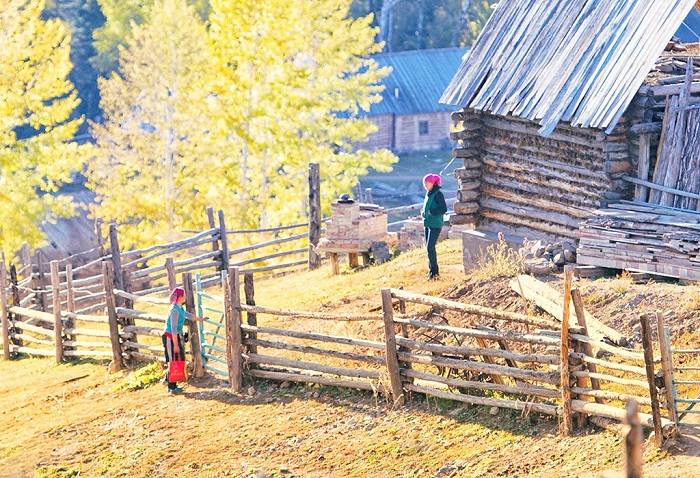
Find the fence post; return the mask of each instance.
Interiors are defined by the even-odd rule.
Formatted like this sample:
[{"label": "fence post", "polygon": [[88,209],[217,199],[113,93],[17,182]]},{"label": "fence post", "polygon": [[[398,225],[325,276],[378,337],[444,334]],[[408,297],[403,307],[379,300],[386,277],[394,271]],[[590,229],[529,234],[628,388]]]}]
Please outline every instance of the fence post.
[{"label": "fence post", "polygon": [[24,242],[22,243],[21,252],[20,250],[22,262],[23,264],[22,269],[28,266],[31,268],[32,262],[30,250],[28,243]]},{"label": "fence post", "polygon": [[[204,375],[203,369],[201,343],[197,321],[193,320],[187,320],[190,344],[193,359],[194,375],[198,378]],[[187,311],[194,315],[198,314],[196,313],[194,289],[192,283],[192,275],[188,271],[182,274],[183,287],[185,292],[186,301],[185,305]]]},{"label": "fence post", "polygon": [[[246,273],[244,276],[244,288],[246,305],[255,306],[254,293],[254,278],[252,273]],[[254,312],[247,312],[247,324],[253,327],[257,327],[257,314]],[[253,354],[257,354],[257,345],[253,344],[247,345],[247,351]],[[247,333],[247,338],[255,340],[257,337],[257,333],[252,331],[252,332]],[[257,368],[257,364],[250,363],[250,368]]]},{"label": "fence post", "polygon": [[[75,292],[73,288],[73,278],[72,265],[70,262],[66,264],[66,276],[67,298],[67,310],[70,312],[75,312]],[[66,329],[73,329],[75,326],[75,321],[71,318],[66,318]],[[75,340],[75,335],[68,335],[69,340]]]},{"label": "fence post", "polygon": [[654,382],[655,378],[651,332],[649,314],[642,314],[640,318],[642,337],[642,343],[643,347],[647,378],[648,382],[651,402],[652,414],[655,436],[655,443],[658,448],[661,444],[662,440],[662,431],[660,411],[656,387]]},{"label": "fence post", "polygon": [[39,250],[37,250],[35,256],[37,264],[36,284],[33,288],[35,289],[36,298],[36,302],[38,305],[40,310],[46,312],[46,302],[45,283],[45,279],[43,269],[42,252]]},{"label": "fence post", "polygon": [[231,387],[234,393],[239,393],[242,388],[242,347],[241,324],[240,293],[239,271],[237,267],[229,267],[226,285],[226,300],[225,315],[226,321],[226,343],[228,370]]},{"label": "fence post", "polygon": [[0,304],[2,308],[1,315],[2,327],[3,356],[4,360],[10,360],[10,348],[9,327],[8,304],[8,299],[6,291],[7,283],[7,275],[5,266],[4,255],[0,263]]},{"label": "fence post", "polygon": [[218,210],[218,215],[220,232],[221,250],[221,271],[229,271],[229,252],[228,247],[224,214],[222,210]]},{"label": "fence post", "polygon": [[373,204],[372,189],[373,188],[365,188],[365,202],[369,204]]},{"label": "fence post", "polygon": [[165,266],[167,273],[168,287],[171,292],[177,285],[176,275],[174,267],[174,260],[171,256],[165,259]]},{"label": "fence post", "polygon": [[626,430],[624,434],[625,438],[625,452],[626,474],[626,478],[642,478],[642,472],[643,454],[642,450],[643,440],[643,429],[638,416],[638,403],[633,399],[627,399],[625,406],[626,413],[625,418]]},{"label": "fence post", "polygon": [[[584,335],[588,335],[587,325],[585,317],[585,311],[581,297],[580,290],[577,288],[571,290],[571,297],[578,325],[583,328]],[[587,343],[581,344],[581,348],[584,354],[590,357],[594,357],[592,346]],[[591,388],[595,390],[600,390],[600,383],[598,378],[590,378]],[[595,364],[589,363],[584,364],[590,373],[597,373],[597,368]],[[600,397],[595,397],[595,403],[604,404],[604,400]]]},{"label": "fence post", "polygon": [[308,256],[308,266],[309,270],[313,270],[318,269],[321,265],[321,258],[316,249],[320,239],[321,229],[321,215],[320,192],[320,168],[318,163],[310,163],[308,176],[309,186],[309,233]]},{"label": "fence post", "polygon": [[109,325],[110,339],[112,347],[114,368],[109,371],[116,371],[120,370],[124,367],[123,363],[118,321],[117,319],[115,295],[114,294],[114,273],[112,263],[107,261],[102,261],[105,296],[105,300]]},{"label": "fence post", "polygon": [[[10,278],[12,293],[12,305],[18,307],[20,306],[20,295],[18,283],[18,278],[16,266],[14,264],[10,264]],[[13,345],[23,346],[23,343],[21,339],[16,338],[10,340]],[[10,317],[8,313],[8,318]]]},{"label": "fence post", "polygon": [[[207,207],[206,212],[210,229],[214,229],[216,227],[214,214],[213,212],[213,208],[211,207]],[[219,250],[219,241],[215,239],[212,243],[212,251],[215,252]]]},{"label": "fence post", "polygon": [[565,283],[564,294],[563,315],[561,325],[561,343],[560,366],[560,385],[562,401],[562,416],[561,431],[563,435],[568,436],[573,426],[572,419],[570,379],[569,354],[569,328],[571,293],[571,286],[573,274],[573,267],[567,266],[565,269]]},{"label": "fence post", "polygon": [[393,318],[392,290],[384,287],[381,291],[383,314],[385,332],[386,354],[386,362],[390,380],[392,396],[395,407],[398,403],[401,407],[404,403],[404,396],[400,373],[395,334],[395,326]]},{"label": "fence post", "polygon": [[[133,293],[131,273],[129,270],[123,270],[124,291],[130,294]],[[134,300],[125,298],[123,304],[125,308],[130,309],[134,309]],[[135,326],[135,319],[131,318],[123,318],[123,324],[129,326]],[[132,333],[130,342],[138,343],[138,337],[136,333]],[[129,358],[126,363],[130,363],[130,356]]]},{"label": "fence post", "polygon": [[96,219],[94,224],[98,247],[100,257],[104,257],[105,255],[104,239],[102,231],[103,220],[99,218]]},{"label": "fence post", "polygon": [[[124,291],[124,283],[121,265],[121,261],[117,230],[116,224],[112,222],[109,226],[110,251],[112,258],[114,279],[113,280],[114,288]],[[123,298],[119,297],[115,297],[115,306],[119,305],[123,305]]]},{"label": "fence post", "polygon": [[12,302],[13,306],[20,307],[20,295],[18,283],[18,277],[17,270],[15,264],[10,264],[10,283],[12,294]]},{"label": "fence post", "polygon": [[50,261],[51,281],[53,299],[52,304],[54,320],[55,359],[57,364],[61,362],[63,358],[63,327],[61,313],[60,286],[59,269],[58,260]]},{"label": "fence post", "polygon": [[[408,329],[408,325],[404,324],[399,324],[399,332],[402,337],[407,339],[409,338]],[[399,313],[402,315],[406,315],[406,301],[403,299],[399,299]],[[406,352],[410,352],[409,348],[402,346],[398,346],[396,351]],[[407,369],[412,369],[412,364],[409,362],[404,362],[400,364]],[[405,381],[412,384],[414,383],[413,377],[406,377]]]},{"label": "fence post", "polygon": [[[73,288],[73,276],[72,265],[70,262],[66,264],[66,276],[67,298],[67,310],[70,312],[75,312],[75,291]],[[72,327],[72,324],[68,326]]]},{"label": "fence post", "polygon": [[661,364],[664,376],[664,382],[666,398],[668,405],[668,409],[669,419],[678,425],[678,419],[675,401],[675,397],[673,379],[673,366],[671,352],[671,345],[666,334],[665,320],[661,311],[656,311],[657,324],[657,328],[661,357]]}]

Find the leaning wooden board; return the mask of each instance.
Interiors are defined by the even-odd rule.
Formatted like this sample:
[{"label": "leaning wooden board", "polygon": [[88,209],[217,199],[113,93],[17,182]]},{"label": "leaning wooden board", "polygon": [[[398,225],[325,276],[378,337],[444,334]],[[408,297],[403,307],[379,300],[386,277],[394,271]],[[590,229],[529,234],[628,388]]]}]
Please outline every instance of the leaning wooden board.
[{"label": "leaning wooden board", "polygon": [[[509,285],[515,292],[521,295],[525,298],[534,302],[540,307],[556,318],[560,320],[563,315],[564,295],[560,292],[543,282],[529,275],[521,275],[511,281]],[[586,311],[584,311],[589,334],[594,339],[599,340],[608,339],[616,344],[621,344],[622,334],[606,325]],[[574,310],[572,303],[571,310]]]}]

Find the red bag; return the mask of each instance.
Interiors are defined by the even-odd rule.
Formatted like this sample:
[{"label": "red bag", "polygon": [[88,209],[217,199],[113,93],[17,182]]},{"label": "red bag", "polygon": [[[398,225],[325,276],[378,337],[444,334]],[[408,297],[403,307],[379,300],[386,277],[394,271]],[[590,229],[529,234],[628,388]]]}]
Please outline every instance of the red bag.
[{"label": "red bag", "polygon": [[177,382],[187,382],[187,377],[185,367],[186,363],[183,359],[183,361],[172,361],[169,363],[168,380],[170,383]]}]

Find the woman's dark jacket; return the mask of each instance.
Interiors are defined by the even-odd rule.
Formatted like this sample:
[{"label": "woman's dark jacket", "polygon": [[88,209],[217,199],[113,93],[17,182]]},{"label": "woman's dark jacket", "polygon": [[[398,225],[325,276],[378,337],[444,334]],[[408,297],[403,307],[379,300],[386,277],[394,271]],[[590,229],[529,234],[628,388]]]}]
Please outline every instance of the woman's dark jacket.
[{"label": "woman's dark jacket", "polygon": [[424,219],[424,227],[433,228],[441,228],[444,224],[444,215],[447,211],[447,208],[444,196],[439,187],[440,186],[434,185],[430,191],[427,191],[424,202],[422,215]]}]

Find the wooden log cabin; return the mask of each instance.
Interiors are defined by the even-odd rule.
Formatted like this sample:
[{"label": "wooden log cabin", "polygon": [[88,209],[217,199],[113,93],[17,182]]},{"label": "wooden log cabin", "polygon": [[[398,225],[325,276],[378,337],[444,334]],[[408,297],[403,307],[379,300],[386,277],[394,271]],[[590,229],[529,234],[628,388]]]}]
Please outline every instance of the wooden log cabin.
[{"label": "wooden log cabin", "polygon": [[[461,108],[452,115],[455,125],[450,136],[459,143],[452,152],[463,164],[453,172],[459,181],[459,202],[454,205],[453,224],[472,224],[484,229],[530,238],[576,238],[580,222],[597,209],[617,200],[634,198],[635,186],[630,177],[652,178],[660,140],[667,95],[680,94],[688,56],[700,58],[700,45],[678,45],[668,43],[682,27],[687,39],[687,17],[696,4],[696,0],[502,0],[439,101]],[[700,104],[700,76],[693,76],[690,104]]]}]

